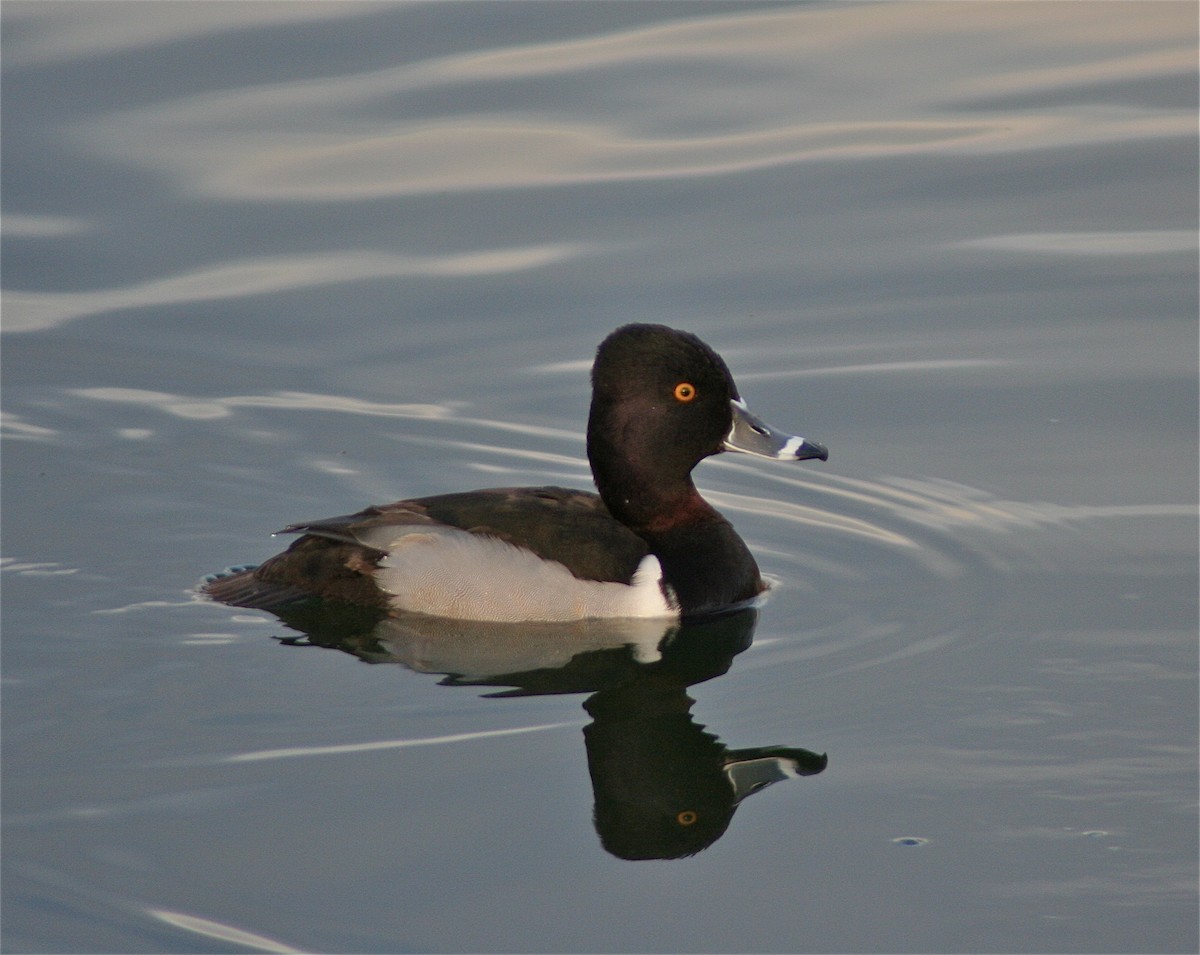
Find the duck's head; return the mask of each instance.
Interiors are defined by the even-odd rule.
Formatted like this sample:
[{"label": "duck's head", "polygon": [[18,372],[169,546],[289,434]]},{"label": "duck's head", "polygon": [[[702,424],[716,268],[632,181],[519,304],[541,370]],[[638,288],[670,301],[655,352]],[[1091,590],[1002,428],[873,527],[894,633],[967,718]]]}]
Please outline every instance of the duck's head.
[{"label": "duck's head", "polygon": [[613,331],[599,346],[592,373],[593,395],[588,427],[588,453],[602,494],[606,478],[633,475],[665,491],[675,482],[688,482],[690,472],[701,459],[725,451],[739,451],[780,460],[828,459],[826,447],[771,427],[749,412],[723,359],[696,336],[660,325],[630,324]]}]

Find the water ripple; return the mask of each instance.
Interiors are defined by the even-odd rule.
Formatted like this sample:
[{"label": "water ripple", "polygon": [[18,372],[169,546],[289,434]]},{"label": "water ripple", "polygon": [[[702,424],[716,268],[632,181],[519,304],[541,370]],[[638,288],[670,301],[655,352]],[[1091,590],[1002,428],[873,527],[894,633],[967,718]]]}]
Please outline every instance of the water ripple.
[{"label": "water ripple", "polygon": [[963,249],[976,249],[1005,252],[1021,252],[1048,255],[1087,256],[1117,256],[1188,252],[1195,253],[1199,243],[1196,231],[1186,230],[1031,233],[990,236],[954,243],[952,247]]},{"label": "water ripple", "polygon": [[[932,18],[922,5],[875,6],[867,17],[854,5],[726,12],[595,35],[433,57],[383,69],[201,94],[105,116],[80,131],[104,155],[152,166],[190,191],[222,198],[313,201],[721,175],[814,161],[862,160],[907,154],[982,154],[1195,136],[1192,110],[1123,108],[1093,95],[1085,118],[1066,94],[1119,76],[1127,81],[1175,76],[1194,70],[1194,53],[1170,16],[1145,15],[1139,27],[1141,51],[1033,73],[1011,67],[1019,34],[1070,47],[1079,43],[1080,20],[1043,5],[1035,10],[966,4],[944,7]],[[857,61],[898,56],[917,38],[933,61],[896,84],[873,85],[865,96]],[[553,84],[558,110],[481,109],[471,92],[516,84]],[[1089,45],[1103,36],[1129,43],[1129,16],[1099,7],[1088,10]],[[632,96],[596,95],[601,79],[635,71],[652,78]],[[973,59],[971,84],[948,92],[941,84],[965,56]],[[1032,89],[1035,94],[1005,107],[995,99]],[[820,110],[814,107],[813,76],[824,76]],[[372,114],[369,125],[346,118]],[[406,102],[426,107],[413,116]],[[229,25],[255,26],[234,17]]]},{"label": "water ripple", "polygon": [[[1010,570],[1017,559],[1029,560],[1031,534],[1056,533],[1056,549],[1039,540],[1039,560],[1060,560],[1058,550],[1088,543],[1085,535],[1063,535],[1064,531],[1095,528],[1098,522],[1127,521],[1142,525],[1151,520],[1186,530],[1179,520],[1200,518],[1200,511],[1195,504],[1141,503],[1102,505],[1006,500],[980,489],[938,478],[885,477],[874,481],[824,472],[795,476],[749,466],[739,461],[720,460],[716,466],[743,472],[748,480],[792,488],[809,503],[800,504],[774,497],[709,491],[705,494],[724,511],[764,515],[778,522],[804,525],[833,535],[833,539],[858,539],[886,548],[941,578],[958,577],[977,562],[999,571]],[[803,555],[792,555],[801,562],[817,566],[820,562]],[[850,569],[823,564],[846,577]],[[829,501],[825,507],[813,502],[823,498]]]},{"label": "water ripple", "polygon": [[274,256],[227,262],[125,287],[76,292],[35,292],[14,290],[5,292],[4,333],[40,331],[83,317],[119,310],[238,298],[378,278],[461,278],[518,272],[538,268],[583,255],[583,245],[560,243],[520,248],[506,248],[433,256],[402,255],[368,250],[302,255]]},{"label": "water ripple", "polygon": [[301,955],[306,950],[296,948],[274,939],[221,922],[184,913],[165,909],[151,907],[146,909],[147,914],[171,926],[208,938],[245,948],[283,955]]},{"label": "water ripple", "polygon": [[573,727],[581,725],[577,722],[560,722],[446,735],[435,737],[385,740],[350,744],[294,747],[246,752],[226,757],[225,762],[238,763],[288,758],[328,755],[339,755],[382,750],[440,745]]}]

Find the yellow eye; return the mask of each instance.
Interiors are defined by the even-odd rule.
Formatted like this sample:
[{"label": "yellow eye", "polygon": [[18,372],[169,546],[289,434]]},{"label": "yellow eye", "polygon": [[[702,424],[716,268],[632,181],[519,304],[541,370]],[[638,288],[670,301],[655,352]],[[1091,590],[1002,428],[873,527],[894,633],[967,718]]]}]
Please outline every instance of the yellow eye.
[{"label": "yellow eye", "polygon": [[685,403],[692,401],[698,394],[696,387],[688,382],[681,382],[675,386],[674,393],[674,397],[679,401]]},{"label": "yellow eye", "polygon": [[689,826],[695,823],[698,818],[697,814],[694,811],[686,810],[679,813],[676,818],[679,825],[684,826]]}]

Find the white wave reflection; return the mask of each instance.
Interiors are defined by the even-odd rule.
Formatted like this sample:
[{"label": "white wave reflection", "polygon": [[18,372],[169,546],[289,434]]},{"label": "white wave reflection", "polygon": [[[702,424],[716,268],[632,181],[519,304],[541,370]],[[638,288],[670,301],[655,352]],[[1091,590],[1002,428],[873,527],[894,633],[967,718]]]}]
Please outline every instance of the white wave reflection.
[{"label": "white wave reflection", "polygon": [[454,412],[446,405],[413,403],[407,404],[378,403],[343,396],[296,392],[280,392],[264,395],[249,395],[202,399],[136,388],[99,387],[68,390],[70,394],[89,400],[126,403],[149,406],[177,417],[188,419],[215,419],[227,417],[238,407],[252,407],[339,412],[374,416],[429,419],[446,418]]},{"label": "white wave reflection", "polygon": [[[628,182],[730,174],[813,160],[878,157],[917,151],[945,151],[1012,138],[1014,124],[971,121],[907,121],[806,124],[716,136],[667,139],[636,138],[615,127],[598,123],[543,121],[491,116],[483,118],[419,124],[374,137],[307,148],[291,146],[286,153],[262,154],[232,166],[208,166],[203,176],[208,192],[244,198],[324,201],[494,189],[535,188],[619,181]],[[1047,121],[1038,119],[1024,122],[1028,136],[1041,135]],[[1102,124],[1092,124],[1088,131],[1099,136]]]},{"label": "white wave reflection", "polygon": [[907,536],[865,520],[844,515],[828,510],[779,500],[725,492],[705,491],[705,497],[723,510],[764,515],[781,520],[831,530],[839,533],[868,538],[878,542],[906,548],[919,546],[916,541]]},{"label": "white wave reflection", "polygon": [[526,371],[533,374],[560,374],[585,375],[589,373],[593,364],[593,358],[586,358],[545,363],[526,367]]},{"label": "white wave reflection", "polygon": [[312,756],[337,755],[392,749],[439,745],[559,729],[579,726],[579,722],[558,722],[520,727],[455,734],[433,737],[387,740],[353,744],[281,748],[247,752],[226,757],[224,762],[237,763]]},{"label": "white wave reflection", "polygon": [[892,478],[876,482],[825,473],[793,477],[759,469],[730,460],[719,465],[752,474],[755,480],[801,489],[807,498],[822,497],[833,499],[829,507],[796,504],[775,498],[706,491],[704,495],[723,510],[756,514],[841,535],[865,539],[900,552],[939,577],[955,577],[963,572],[968,555],[985,560],[997,570],[1011,567],[1011,559],[998,544],[1003,537],[1007,547],[1022,548],[1021,534],[1081,527],[1097,521],[1129,520],[1134,521],[1200,519],[1200,508],[1193,504],[1143,504],[1077,505],[1005,500],[978,489],[947,480]]},{"label": "white wave reflection", "polygon": [[0,434],[7,438],[34,441],[48,441],[57,436],[59,432],[54,429],[30,423],[24,420],[22,416],[9,412],[0,412]]},{"label": "white wave reflection", "polygon": [[16,573],[28,576],[69,576],[79,572],[78,568],[67,567],[57,562],[49,561],[32,561],[9,557],[1,557],[0,562],[0,572]]},{"label": "white wave reflection", "polygon": [[797,378],[871,374],[886,374],[959,370],[975,370],[1001,367],[1011,364],[1007,360],[997,359],[924,359],[919,360],[880,362],[744,373],[737,376],[739,381],[792,379]]},{"label": "white wave reflection", "polygon": [[22,39],[12,52],[5,50],[6,59],[11,56],[13,65],[36,64],[96,56],[178,42],[227,31],[234,27],[247,28],[368,15],[373,5],[313,1],[302,3],[238,4],[233,5],[196,3],[163,4],[150,15],[141,4],[14,4],[4,11],[8,26],[20,26]]},{"label": "white wave reflection", "polygon": [[[475,454],[493,454],[520,461],[565,468],[582,473],[590,473],[588,461],[583,454],[570,455],[466,441],[438,439],[430,442],[442,448],[455,448]],[[582,444],[582,437],[571,434],[570,437],[578,437]],[[482,423],[473,419],[472,424]]]},{"label": "white wave reflection", "polygon": [[67,293],[5,291],[3,332],[41,331],[83,317],[121,309],[149,307],[228,299],[379,278],[437,278],[483,276],[530,270],[583,255],[585,248],[577,244],[562,243],[519,248],[506,248],[437,256],[401,255],[367,250],[306,255],[276,256],[230,262],[119,288]]},{"label": "white wave reflection", "polygon": [[906,520],[945,531],[955,528],[975,528],[995,532],[1007,531],[1016,528],[1056,527],[1071,523],[1099,519],[1200,517],[1200,507],[1188,504],[1066,505],[1047,502],[1024,502],[996,498],[984,491],[946,480],[890,478],[891,486],[866,482],[859,483],[880,488],[904,503],[892,504],[891,511]]},{"label": "white wave reflection", "polygon": [[1187,230],[1160,230],[1154,231],[1078,232],[1012,234],[978,238],[951,244],[951,248],[1031,253],[1050,255],[1088,256],[1145,255],[1184,252],[1195,253],[1200,245],[1200,237],[1196,232]]},{"label": "white wave reflection", "polygon": [[204,607],[210,606],[209,602],[201,595],[197,593],[189,593],[183,600],[154,600],[140,601],[126,605],[115,607],[94,609],[89,613],[99,615],[122,614],[160,608],[170,608],[174,609],[191,606]]},{"label": "white wave reflection", "polygon": [[[83,131],[95,148],[123,162],[147,163],[191,192],[228,198],[318,201],[474,190],[718,175],[804,162],[872,158],[909,153],[972,154],[1071,147],[1195,135],[1191,110],[1133,110],[1092,97],[1085,116],[1062,95],[1119,77],[1130,84],[1194,70],[1194,51],[1169,4],[1130,15],[1122,4],[1089,7],[1086,23],[1048,4],[874,5],[839,5],[704,15],[612,33],[437,57],[385,69],[204,94],[102,117]],[[455,107],[472,88],[512,83],[553,85],[553,111],[472,111]],[[1035,89],[1012,66],[1031,39],[1079,54],[1073,65],[1037,72]],[[635,102],[573,94],[607,76],[633,73],[647,77]],[[437,91],[449,105],[444,113],[397,120],[393,104]],[[964,104],[963,96],[991,98],[1016,92],[1027,98],[1009,108]],[[888,63],[904,65],[925,62],[919,74],[908,69],[902,82],[878,82]],[[378,114],[369,127],[346,123],[343,117]],[[1104,56],[1105,40],[1120,41],[1123,56]],[[704,117],[702,124],[682,129],[680,116]],[[819,100],[811,88],[813,77],[823,78]],[[241,25],[237,11],[229,12],[230,27]]]},{"label": "white wave reflection", "polygon": [[246,948],[283,955],[303,955],[305,950],[296,948],[271,938],[226,924],[209,919],[161,908],[146,908],[146,914],[174,927],[223,942]]},{"label": "white wave reflection", "polygon": [[[448,424],[472,426],[533,437],[583,442],[582,434],[573,430],[457,415],[455,406],[444,404],[396,403],[373,402],[340,395],[287,391],[268,394],[199,398],[135,388],[100,387],[96,388],[69,389],[67,393],[88,400],[123,403],[147,406],[177,417],[196,420],[226,418],[237,408],[257,408],[354,414],[364,416],[443,421]],[[558,463],[577,463],[578,459],[552,455],[545,459]],[[481,450],[497,450],[487,446],[477,446]],[[514,454],[516,449],[502,449]],[[439,439],[436,444],[446,444]]]},{"label": "white wave reflection", "polygon": [[[916,479],[895,477],[882,481],[870,481],[829,474],[802,478],[788,477],[759,470],[754,472],[762,480],[803,488],[806,493],[816,493],[861,505],[888,514],[888,519],[941,532],[969,528],[993,532],[1060,526],[1070,522],[1097,519],[1153,517],[1200,517],[1200,508],[1191,504],[1066,505],[1047,502],[1024,502],[997,498],[985,491],[942,479]],[[764,499],[749,499],[764,506],[762,511],[784,519],[796,519],[793,505]],[[913,542],[904,534],[886,532],[861,534],[885,542],[907,546]],[[805,519],[804,522],[833,527],[838,523]],[[748,470],[744,464],[728,463],[729,467]],[[732,497],[730,507],[740,506],[740,498]]]},{"label": "white wave reflection", "polygon": [[4,213],[0,222],[0,231],[6,238],[47,238],[83,234],[94,228],[94,224],[84,218],[55,215],[44,215],[13,213]]}]

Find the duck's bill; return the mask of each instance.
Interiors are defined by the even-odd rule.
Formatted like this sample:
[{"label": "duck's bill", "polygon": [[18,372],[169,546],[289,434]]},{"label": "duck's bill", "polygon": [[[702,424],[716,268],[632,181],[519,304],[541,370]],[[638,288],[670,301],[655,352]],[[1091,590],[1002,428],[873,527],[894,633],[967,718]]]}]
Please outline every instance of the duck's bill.
[{"label": "duck's bill", "polygon": [[736,399],[731,402],[733,415],[733,425],[723,444],[723,450],[744,452],[773,459],[791,461],[795,460],[818,459],[824,461],[828,459],[828,450],[822,445],[775,429],[751,413],[744,402]]}]

